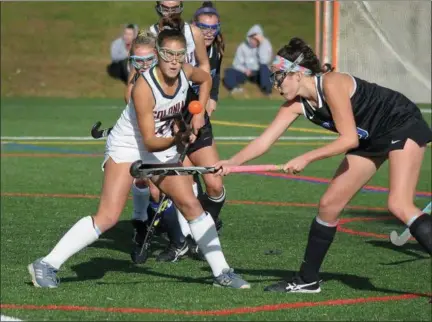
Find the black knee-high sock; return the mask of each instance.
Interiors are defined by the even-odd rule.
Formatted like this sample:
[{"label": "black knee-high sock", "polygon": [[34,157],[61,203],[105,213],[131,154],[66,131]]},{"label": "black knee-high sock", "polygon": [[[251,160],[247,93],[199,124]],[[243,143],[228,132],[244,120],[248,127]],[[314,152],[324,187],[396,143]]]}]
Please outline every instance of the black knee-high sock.
[{"label": "black knee-high sock", "polygon": [[432,217],[426,214],[422,214],[411,224],[409,228],[412,235],[417,241],[428,253],[432,255]]},{"label": "black knee-high sock", "polygon": [[194,182],[197,184],[198,198],[200,198],[204,193],[201,183],[199,174],[194,174],[193,177]]},{"label": "black knee-high sock", "polygon": [[332,227],[324,225],[318,222],[316,217],[314,218],[310,228],[308,240],[303,262],[300,269],[300,276],[305,282],[309,283],[314,282],[319,280],[319,271],[326,254],[334,238],[337,228],[336,226]]},{"label": "black knee-high sock", "polygon": [[176,209],[173,203],[172,202],[170,206],[165,210],[164,209],[163,215],[161,219],[161,222],[165,228],[169,238],[170,242],[180,247],[185,241],[185,237],[182,232],[180,224],[178,220]]},{"label": "black knee-high sock", "polygon": [[222,224],[220,219],[219,218],[220,213],[225,201],[226,197],[225,188],[223,188],[223,192],[221,196],[218,198],[213,198],[209,196],[205,193],[199,198],[204,211],[209,212],[216,224],[218,231],[221,227],[217,227],[223,225]]}]

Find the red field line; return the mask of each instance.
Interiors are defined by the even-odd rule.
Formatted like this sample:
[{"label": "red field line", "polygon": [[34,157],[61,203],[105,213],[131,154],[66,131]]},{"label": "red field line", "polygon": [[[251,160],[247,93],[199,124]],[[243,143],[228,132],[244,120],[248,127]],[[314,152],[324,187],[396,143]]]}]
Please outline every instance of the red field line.
[{"label": "red field line", "polygon": [[[64,194],[42,193],[32,193],[10,192],[1,192],[1,196],[12,197],[54,198],[86,199],[98,199],[101,197],[98,195],[82,194]],[[293,207],[298,207],[315,208],[319,205],[315,203],[304,203],[286,202],[264,201],[237,200],[227,200],[226,202],[230,204],[245,205],[257,205],[270,206]],[[375,211],[387,212],[389,209],[382,207],[377,207],[355,206],[347,206],[346,209],[362,210]]]},{"label": "red field line", "polygon": [[365,237],[370,237],[382,239],[389,239],[389,235],[383,234],[378,234],[371,232],[360,231],[349,229],[344,227],[345,224],[352,222],[360,221],[361,222],[369,221],[386,220],[394,219],[396,218],[392,216],[389,216],[385,217],[378,217],[372,218],[368,217],[346,218],[340,219],[339,224],[337,228],[337,231],[353,235]]},{"label": "red field line", "polygon": [[[279,177],[288,179],[301,180],[312,180],[316,182],[323,183],[330,183],[331,179],[312,176],[294,175],[283,173],[265,172],[261,172],[261,174],[271,177]],[[370,185],[364,185],[362,189],[371,190],[385,192],[389,192],[389,188],[380,186]],[[426,196],[432,196],[432,192],[426,191],[416,191],[416,193],[425,195]]]},{"label": "red field line", "polygon": [[229,309],[213,310],[178,310],[154,308],[132,308],[110,307],[96,307],[86,306],[64,305],[39,305],[1,304],[0,309],[30,310],[42,310],[65,311],[92,311],[116,313],[153,314],[189,315],[206,315],[221,316],[271,311],[276,311],[288,309],[296,309],[308,307],[335,306],[358,304],[378,302],[384,302],[404,300],[408,300],[417,298],[431,296],[424,294],[402,294],[404,295],[359,298],[349,299],[340,299],[315,302],[301,302],[291,303],[271,304],[252,307],[242,307]]},{"label": "red field line", "polygon": [[[338,230],[345,233],[366,237],[382,238],[387,239],[388,235],[360,231],[356,231],[342,226],[348,223],[358,221],[373,221],[395,219],[391,216],[386,217],[370,218],[369,217],[347,218],[342,218],[339,223]],[[31,197],[54,198],[90,199],[99,199],[99,195],[77,194],[52,194],[30,193],[14,193],[2,192],[1,195],[11,197]],[[231,200],[226,203],[241,205],[255,205],[272,206],[295,207],[306,207],[313,208],[319,205],[312,203],[295,203],[283,202],[261,201],[237,200]],[[387,208],[377,207],[349,206],[347,208],[349,209],[380,211],[387,211]]]},{"label": "red field line", "polygon": [[[387,217],[371,217],[343,218],[339,221],[338,231],[357,236],[378,238],[381,239],[387,239],[390,237],[384,234],[378,234],[371,232],[359,231],[351,229],[345,228],[344,225],[351,222],[359,221],[363,222],[368,221],[385,220],[394,219],[394,217],[391,216]],[[59,198],[82,199],[99,199],[99,195],[81,194],[57,194],[35,193],[5,192],[1,192],[1,196],[12,197],[23,197],[46,198]],[[236,200],[230,200],[226,203],[237,205],[251,205],[291,207],[299,207],[314,208],[318,207],[318,204],[312,203],[299,203],[264,201]],[[387,208],[379,207],[351,206],[347,206],[346,209],[373,211],[388,212]]]}]

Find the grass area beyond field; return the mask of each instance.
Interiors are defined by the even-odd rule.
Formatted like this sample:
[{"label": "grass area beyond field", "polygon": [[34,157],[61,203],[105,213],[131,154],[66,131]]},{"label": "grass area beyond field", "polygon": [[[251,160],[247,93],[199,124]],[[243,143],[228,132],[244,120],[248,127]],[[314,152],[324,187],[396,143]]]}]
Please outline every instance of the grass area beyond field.
[{"label": "grass area beyond field", "polygon": [[[116,97],[123,89],[123,85],[120,81],[111,79],[106,72],[106,67],[110,62],[110,43],[120,35],[123,25],[127,23],[136,23],[142,28],[147,28],[158,20],[153,1],[96,1],[90,2],[67,1],[63,2],[1,2],[1,32],[2,46],[1,91],[3,96],[95,97]],[[215,4],[221,16],[222,27],[226,48],[223,63],[223,69],[231,65],[238,45],[245,40],[247,31],[255,24],[261,24],[266,35],[270,40],[275,52],[295,36],[304,38],[310,44],[314,44],[314,3],[301,1],[291,2],[265,1],[219,2]],[[194,12],[203,3],[196,1],[186,1],[183,15],[184,21],[190,21]],[[254,85],[248,84],[245,91],[252,97],[261,95]],[[221,97],[225,97],[228,93],[221,87]]]},{"label": "grass area beyond field", "polygon": [[[146,320],[151,321],[198,320],[294,320],[405,321],[414,320],[431,321],[431,307],[425,294],[431,294],[431,259],[413,240],[401,248],[392,246],[387,237],[391,230],[403,231],[404,227],[386,211],[388,179],[388,164],[384,165],[369,183],[368,189],[359,193],[345,211],[339,231],[322,268],[322,293],[313,295],[263,293],[263,287],[296,272],[301,262],[310,223],[316,212],[316,206],[341,157],[337,157],[312,164],[299,176],[270,177],[257,175],[232,175],[225,178],[228,200],[222,215],[225,224],[221,240],[228,262],[252,285],[252,289],[239,291],[212,287],[208,264],[187,258],[177,263],[163,264],[152,258],[144,265],[136,266],[131,263],[129,255],[132,233],[129,219],[133,207],[129,200],[117,226],[105,234],[94,244],[70,259],[60,270],[61,286],[56,290],[37,289],[32,286],[26,268],[27,264],[48,253],[62,235],[80,218],[95,213],[103,175],[100,169],[105,142],[78,139],[89,135],[90,127],[98,119],[107,127],[115,121],[124,107],[121,99],[88,99],[2,98],[1,134],[2,138],[1,168],[1,314],[27,320]],[[214,117],[214,129],[221,157],[226,159],[245,145],[245,138],[259,135],[277,112],[277,102],[222,100]],[[280,163],[325,143],[323,138],[331,134],[300,119],[278,144],[254,163]],[[423,163],[415,201],[420,208],[431,200],[431,149],[429,145]],[[265,255],[270,250],[281,250],[281,255]],[[155,254],[162,249],[163,244],[155,243]]]}]

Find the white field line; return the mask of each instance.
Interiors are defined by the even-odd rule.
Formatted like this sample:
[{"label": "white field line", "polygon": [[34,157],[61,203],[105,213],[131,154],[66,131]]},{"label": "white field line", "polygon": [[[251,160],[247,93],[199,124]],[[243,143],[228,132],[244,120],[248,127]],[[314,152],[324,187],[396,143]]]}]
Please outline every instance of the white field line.
[{"label": "white field line", "polygon": [[13,317],[2,315],[0,315],[0,321],[23,321],[23,320]]},{"label": "white field line", "polygon": [[[90,136],[81,137],[79,136],[22,136],[1,136],[1,141],[93,141],[96,140]],[[305,141],[328,140],[333,140],[336,136],[284,136],[279,138],[280,141]],[[255,136],[222,136],[218,137],[215,137],[216,141],[249,141],[258,138]],[[4,142],[2,143],[8,143]]]}]

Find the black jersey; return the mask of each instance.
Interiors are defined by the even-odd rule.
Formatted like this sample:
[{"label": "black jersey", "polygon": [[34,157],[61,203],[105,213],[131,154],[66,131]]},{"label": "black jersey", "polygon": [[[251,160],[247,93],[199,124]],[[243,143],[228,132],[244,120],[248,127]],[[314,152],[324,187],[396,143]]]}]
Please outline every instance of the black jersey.
[{"label": "black jersey", "polygon": [[[385,135],[402,127],[410,118],[422,119],[421,112],[415,104],[402,94],[398,92],[361,79],[356,77],[351,76],[355,84],[353,92],[351,96],[351,103],[359,139],[364,140],[378,137]],[[326,102],[322,84],[325,74],[320,76],[315,76],[315,80],[317,91],[318,103],[318,107],[314,107],[308,100],[302,98],[303,111],[307,119],[320,126],[337,133],[329,106]]]},{"label": "black jersey", "polygon": [[207,54],[209,59],[210,67],[210,72],[213,79],[216,74],[220,74],[221,63],[222,61],[222,57],[218,50],[218,48],[214,42],[213,41],[212,45],[207,48]]},{"label": "black jersey", "polygon": [[[212,86],[210,94],[210,98],[216,101],[218,100],[219,89],[220,81],[220,72],[222,59],[222,55],[219,52],[217,47],[214,41],[207,49],[207,54],[209,59],[210,69],[210,74],[212,78]],[[192,83],[192,88],[197,95],[199,92],[199,85]]]}]

